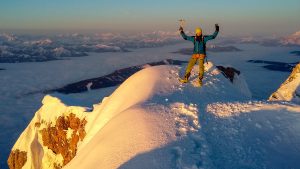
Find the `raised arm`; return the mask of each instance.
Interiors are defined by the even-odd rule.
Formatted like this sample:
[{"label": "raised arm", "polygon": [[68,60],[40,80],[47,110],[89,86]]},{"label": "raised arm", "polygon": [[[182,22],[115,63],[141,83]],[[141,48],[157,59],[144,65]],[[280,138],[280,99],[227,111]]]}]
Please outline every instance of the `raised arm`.
[{"label": "raised arm", "polygon": [[183,39],[194,42],[194,38],[191,36],[187,36],[184,32],[182,27],[179,28],[180,33],[183,38]]},{"label": "raised arm", "polygon": [[219,25],[217,24],[215,24],[215,28],[216,28],[214,33],[211,35],[209,35],[205,36],[205,41],[206,41],[210,40],[215,39],[219,32]]}]

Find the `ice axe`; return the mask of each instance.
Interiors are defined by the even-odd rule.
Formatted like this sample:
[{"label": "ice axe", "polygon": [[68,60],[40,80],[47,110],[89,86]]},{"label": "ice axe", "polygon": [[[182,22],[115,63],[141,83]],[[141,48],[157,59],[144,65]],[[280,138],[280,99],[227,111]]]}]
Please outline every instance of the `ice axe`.
[{"label": "ice axe", "polygon": [[179,19],[180,24],[180,28],[181,26],[183,28],[185,25],[185,20],[183,19]]}]

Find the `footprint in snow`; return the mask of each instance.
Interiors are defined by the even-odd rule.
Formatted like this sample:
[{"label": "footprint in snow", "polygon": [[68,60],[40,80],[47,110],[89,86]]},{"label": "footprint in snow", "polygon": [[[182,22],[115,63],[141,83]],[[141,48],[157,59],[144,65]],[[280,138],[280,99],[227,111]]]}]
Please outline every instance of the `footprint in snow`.
[{"label": "footprint in snow", "polygon": [[256,123],[255,126],[260,129],[263,127],[259,124],[257,123]]}]

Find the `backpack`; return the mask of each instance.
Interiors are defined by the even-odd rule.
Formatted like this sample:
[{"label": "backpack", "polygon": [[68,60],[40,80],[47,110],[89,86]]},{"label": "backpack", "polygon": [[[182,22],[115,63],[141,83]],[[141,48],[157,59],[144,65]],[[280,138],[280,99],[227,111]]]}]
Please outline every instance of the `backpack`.
[{"label": "backpack", "polygon": [[[203,42],[204,54],[205,52],[206,58],[205,56],[206,63],[208,63],[206,51],[206,43],[204,43],[204,38],[207,36],[204,35],[203,34],[201,39]],[[196,36],[193,36],[194,40],[194,46],[196,42]]]}]

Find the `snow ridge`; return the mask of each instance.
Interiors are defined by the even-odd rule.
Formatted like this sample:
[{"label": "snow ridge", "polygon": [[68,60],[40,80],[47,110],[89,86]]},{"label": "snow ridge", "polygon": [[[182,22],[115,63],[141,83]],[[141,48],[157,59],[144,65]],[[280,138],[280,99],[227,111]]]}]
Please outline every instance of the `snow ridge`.
[{"label": "snow ridge", "polygon": [[[36,122],[42,121],[54,123],[61,115],[70,116],[71,111],[81,120],[87,120],[84,128],[85,134],[83,139],[76,144],[76,156],[63,167],[67,169],[80,168],[119,168],[123,169],[130,168],[186,169],[241,168],[296,168],[299,164],[300,122],[300,106],[293,104],[251,101],[249,95],[242,90],[249,90],[246,85],[242,86],[226,79],[222,74],[210,61],[205,67],[205,75],[202,88],[197,87],[197,67],[191,74],[191,81],[186,84],[180,84],[177,78],[185,72],[180,66],[155,66],[146,68],[134,74],[123,83],[110,96],[103,99],[101,103],[95,104],[89,113],[86,108],[65,105],[58,99],[47,95],[43,101],[43,105],[18,140],[12,149],[27,152],[27,160],[23,168],[39,168],[43,165],[49,165],[53,167],[61,167],[65,160],[61,156],[54,153],[44,145],[43,136],[39,135],[39,128],[44,126],[37,127]],[[72,135],[67,128],[66,133],[67,139]],[[244,81],[242,76],[236,76],[240,81]],[[41,155],[35,156],[38,151]]]},{"label": "snow ridge", "polygon": [[280,88],[269,97],[269,101],[293,101],[297,103],[300,103],[300,63],[298,63],[294,68],[292,72],[285,82],[280,86]]}]

